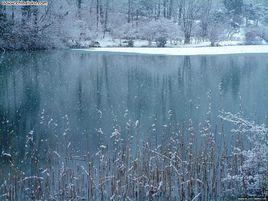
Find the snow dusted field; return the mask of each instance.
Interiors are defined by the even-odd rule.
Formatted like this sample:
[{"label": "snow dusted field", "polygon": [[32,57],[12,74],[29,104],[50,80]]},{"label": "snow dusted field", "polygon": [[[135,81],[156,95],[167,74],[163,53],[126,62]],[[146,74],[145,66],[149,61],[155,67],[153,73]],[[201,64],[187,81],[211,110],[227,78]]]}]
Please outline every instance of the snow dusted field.
[{"label": "snow dusted field", "polygon": [[125,48],[127,47],[119,48],[98,48],[80,49],[76,49],[74,50],[79,50],[93,52],[106,52],[127,53],[143,54],[160,55],[213,55],[235,54],[263,53],[268,53],[268,45],[246,45],[248,46],[242,45],[244,46],[233,46],[211,47],[192,47],[170,48],[139,48],[133,47],[135,48]]}]

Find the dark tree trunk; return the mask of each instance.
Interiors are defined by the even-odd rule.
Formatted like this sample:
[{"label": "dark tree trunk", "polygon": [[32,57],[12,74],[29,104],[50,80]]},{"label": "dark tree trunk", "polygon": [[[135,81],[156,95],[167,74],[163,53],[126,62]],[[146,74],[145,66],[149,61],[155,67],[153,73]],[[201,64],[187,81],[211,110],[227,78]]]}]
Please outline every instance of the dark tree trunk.
[{"label": "dark tree trunk", "polygon": [[170,0],[169,5],[169,9],[167,18],[170,19],[171,19],[172,15],[173,7],[173,0]]},{"label": "dark tree trunk", "polygon": [[108,28],[107,29],[108,21],[108,14],[109,4],[109,0],[106,0],[105,7],[105,13],[104,28],[104,32],[103,39],[105,36],[105,34]]},{"label": "dark tree trunk", "polygon": [[77,10],[78,18],[81,19],[81,10],[82,4],[82,0],[78,0],[77,2],[77,6],[78,12]]},{"label": "dark tree trunk", "polygon": [[186,44],[190,44],[191,36],[188,32],[187,34],[186,32],[184,42]]},{"label": "dark tree trunk", "polygon": [[163,9],[163,15],[165,19],[167,16],[167,0],[164,0],[163,5],[164,9],[163,7],[164,11]]},{"label": "dark tree trunk", "polygon": [[160,3],[158,3],[157,14],[157,19],[159,19],[161,14],[161,7]]},{"label": "dark tree trunk", "polygon": [[131,0],[128,0],[128,19],[127,20],[129,24],[131,21]]},{"label": "dark tree trunk", "polygon": [[96,0],[96,20],[97,30],[99,27],[99,1],[101,0]]}]

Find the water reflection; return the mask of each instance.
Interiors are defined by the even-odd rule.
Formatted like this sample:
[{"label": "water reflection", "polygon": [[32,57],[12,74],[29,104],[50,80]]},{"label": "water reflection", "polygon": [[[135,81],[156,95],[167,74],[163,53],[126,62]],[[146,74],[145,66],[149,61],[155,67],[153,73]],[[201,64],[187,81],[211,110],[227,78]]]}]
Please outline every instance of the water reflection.
[{"label": "water reflection", "polygon": [[[128,131],[125,127],[128,122],[136,125],[140,129],[136,137],[138,142],[154,137],[156,146],[164,143],[167,138],[164,125],[171,124],[176,129],[177,124],[184,125],[191,118],[195,127],[207,118],[207,113],[211,110],[210,118],[214,121],[218,121],[218,111],[222,109],[236,113],[243,107],[243,112],[246,116],[262,123],[267,123],[268,82],[267,78],[268,72],[267,68],[268,59],[266,55],[259,55],[183,57],[153,56],[73,52],[69,51],[61,52],[55,52],[7,53],[0,69],[0,117],[1,127],[0,148],[1,152],[12,153],[12,155],[19,159],[30,151],[38,151],[38,157],[45,157],[46,151],[52,147],[57,147],[59,154],[66,153],[66,146],[74,153],[81,154],[93,151],[105,141],[109,141],[109,137],[114,129],[120,129],[122,134],[126,136]],[[34,136],[36,143],[35,148],[31,147],[31,141]]]}]

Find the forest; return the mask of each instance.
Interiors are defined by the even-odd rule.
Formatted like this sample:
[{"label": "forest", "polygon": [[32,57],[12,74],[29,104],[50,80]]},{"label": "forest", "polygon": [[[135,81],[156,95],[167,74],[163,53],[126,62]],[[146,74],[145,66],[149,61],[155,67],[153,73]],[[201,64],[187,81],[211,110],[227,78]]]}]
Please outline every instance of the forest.
[{"label": "forest", "polygon": [[58,48],[75,48],[79,47],[84,48],[92,47],[123,46],[131,47],[136,46],[160,47],[169,46],[175,46],[187,44],[205,44],[213,46],[217,46],[227,44],[239,45],[240,44],[266,44],[268,40],[268,2],[265,0],[149,0],[58,0],[56,1],[48,0],[48,6],[7,6],[3,4],[0,5],[0,47],[9,50],[28,49],[32,50]]}]

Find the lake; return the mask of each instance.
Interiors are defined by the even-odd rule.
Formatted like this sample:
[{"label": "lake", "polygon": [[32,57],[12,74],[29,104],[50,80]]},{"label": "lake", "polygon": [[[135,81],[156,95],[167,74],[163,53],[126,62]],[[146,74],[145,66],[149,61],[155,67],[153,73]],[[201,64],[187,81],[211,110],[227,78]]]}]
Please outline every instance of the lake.
[{"label": "lake", "polygon": [[[137,157],[138,149],[148,142],[151,150],[165,150],[165,146],[170,144],[170,140],[184,131],[183,141],[189,143],[192,137],[186,134],[191,127],[194,131],[196,147],[194,152],[198,154],[198,147],[202,147],[202,130],[209,123],[209,127],[215,139],[216,152],[220,154],[226,144],[229,152],[235,143],[235,137],[231,134],[232,125],[224,122],[218,117],[222,111],[240,114],[249,120],[261,124],[268,125],[268,54],[219,55],[215,56],[167,56],[112,53],[94,53],[79,51],[40,51],[31,53],[17,52],[7,52],[4,56],[0,65],[0,150],[2,154],[0,169],[0,182],[15,175],[19,178],[17,182],[27,180],[28,190],[13,190],[11,194],[15,197],[24,192],[24,199],[36,199],[37,190],[39,198],[61,188],[61,183],[51,185],[50,190],[39,192],[37,186],[47,179],[43,176],[50,169],[49,165],[60,168],[72,159],[71,165],[75,170],[71,175],[78,171],[83,172],[83,168],[77,171],[77,166],[88,168],[83,163],[90,159],[100,167],[98,154],[106,149],[111,153],[129,146],[131,153]],[[112,188],[102,195],[96,195],[83,190],[83,185],[91,185],[85,181],[90,172],[90,166],[82,183],[78,184],[73,181],[75,195],[88,197],[92,194],[105,200]],[[219,196],[208,193],[207,197]],[[176,197],[171,191],[169,197]],[[73,194],[68,191],[68,197]],[[192,191],[188,196],[194,196]],[[108,153],[101,155],[105,158]],[[97,176],[102,175],[98,170]],[[107,172],[103,174],[108,178]],[[30,177],[35,175],[36,179]]]}]

